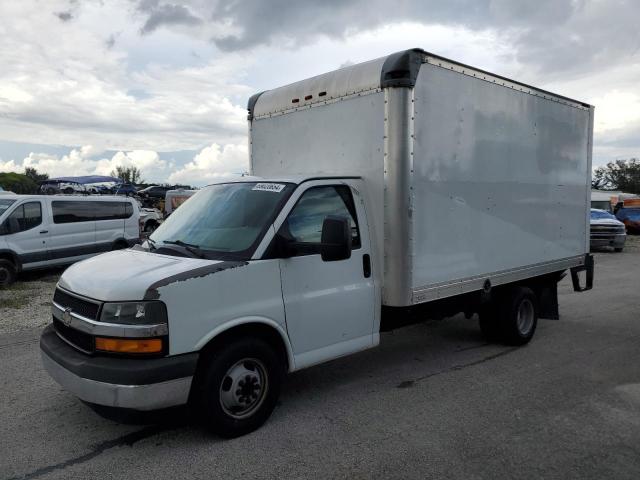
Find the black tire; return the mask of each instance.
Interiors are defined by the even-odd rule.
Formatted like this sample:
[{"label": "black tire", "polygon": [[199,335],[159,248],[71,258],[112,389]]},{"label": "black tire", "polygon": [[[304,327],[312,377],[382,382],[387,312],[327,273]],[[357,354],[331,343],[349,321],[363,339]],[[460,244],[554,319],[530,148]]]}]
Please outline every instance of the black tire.
[{"label": "black tire", "polygon": [[123,241],[117,241],[113,243],[112,251],[126,249],[128,246],[127,242]]},{"label": "black tire", "polygon": [[[219,348],[211,351],[203,357],[193,398],[199,420],[211,431],[224,438],[232,438],[244,435],[257,429],[268,419],[276,405],[284,373],[284,365],[278,353],[264,340],[257,338],[242,338],[226,344],[219,344]],[[237,405],[229,406],[230,399],[237,400]],[[263,379],[260,391],[260,381],[255,382],[258,377]],[[239,403],[246,403],[244,412]],[[235,373],[239,368],[241,373]],[[250,373],[255,376],[244,375]]]},{"label": "black tire", "polygon": [[616,247],[615,249],[614,247],[614,251],[618,253],[622,252],[623,251],[623,247]]},{"label": "black tire", "polygon": [[0,287],[2,288],[6,287],[10,285],[15,281],[16,275],[16,270],[15,266],[11,261],[4,259],[0,259]]},{"label": "black tire", "polygon": [[54,188],[50,187],[48,189],[47,187],[46,193],[49,195],[53,195],[57,192],[56,191]]},{"label": "black tire", "polygon": [[73,194],[74,192],[73,188],[69,187],[68,187],[64,189],[64,193],[67,194]]},{"label": "black tire", "polygon": [[146,234],[150,234],[154,232],[157,228],[158,227],[158,223],[156,221],[152,220],[145,223],[143,231]]},{"label": "black tire", "polygon": [[500,333],[503,341],[510,345],[523,345],[529,342],[532,338],[535,332],[537,326],[538,312],[538,300],[536,295],[529,287],[519,286],[510,289],[502,294],[498,303],[498,318]]}]

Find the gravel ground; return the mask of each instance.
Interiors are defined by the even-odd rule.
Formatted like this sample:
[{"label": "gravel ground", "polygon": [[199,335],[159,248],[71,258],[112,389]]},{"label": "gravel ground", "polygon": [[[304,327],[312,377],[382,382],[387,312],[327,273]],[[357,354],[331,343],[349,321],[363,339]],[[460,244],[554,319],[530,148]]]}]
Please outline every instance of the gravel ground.
[{"label": "gravel ground", "polygon": [[20,275],[16,283],[5,289],[0,289],[0,334],[12,333],[25,329],[46,326],[51,320],[50,306],[55,286],[62,272],[61,268],[27,273]]}]

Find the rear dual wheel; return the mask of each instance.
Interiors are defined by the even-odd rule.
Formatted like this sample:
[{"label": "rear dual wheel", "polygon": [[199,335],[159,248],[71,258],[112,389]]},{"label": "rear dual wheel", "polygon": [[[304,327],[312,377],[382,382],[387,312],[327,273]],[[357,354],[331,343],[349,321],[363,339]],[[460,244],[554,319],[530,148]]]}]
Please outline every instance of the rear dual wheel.
[{"label": "rear dual wheel", "polygon": [[483,334],[489,341],[500,341],[512,345],[524,345],[531,340],[536,330],[538,317],[538,298],[530,288],[522,286],[517,286],[502,292],[480,311],[480,327]]}]

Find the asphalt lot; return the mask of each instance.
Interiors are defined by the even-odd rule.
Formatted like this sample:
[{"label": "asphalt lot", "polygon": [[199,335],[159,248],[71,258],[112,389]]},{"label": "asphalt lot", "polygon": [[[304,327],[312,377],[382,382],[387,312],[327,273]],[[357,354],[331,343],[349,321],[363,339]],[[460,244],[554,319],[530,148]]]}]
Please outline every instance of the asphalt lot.
[{"label": "asphalt lot", "polygon": [[533,342],[519,349],[484,343],[475,320],[456,318],[414,326],[384,335],[379,348],[289,376],[278,408],[263,429],[230,442],[212,436],[177,411],[162,415],[146,425],[117,423],[103,418],[56,385],[41,368],[38,347],[39,327],[0,335],[0,479],[11,478],[151,478],[465,478],[549,478],[640,479],[640,242],[636,237],[625,253],[597,253],[595,289],[586,293],[572,293],[568,279],[561,282],[561,321],[541,321]]}]

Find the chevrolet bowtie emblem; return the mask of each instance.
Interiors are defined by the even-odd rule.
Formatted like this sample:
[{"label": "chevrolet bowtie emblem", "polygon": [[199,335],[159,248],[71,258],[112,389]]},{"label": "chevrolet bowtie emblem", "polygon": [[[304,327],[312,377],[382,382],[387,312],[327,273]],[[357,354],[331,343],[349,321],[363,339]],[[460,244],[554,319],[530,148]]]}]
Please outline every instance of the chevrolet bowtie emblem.
[{"label": "chevrolet bowtie emblem", "polygon": [[72,318],[71,313],[72,309],[67,307],[64,311],[62,316],[62,320],[64,324],[64,325],[68,326],[71,324]]}]

